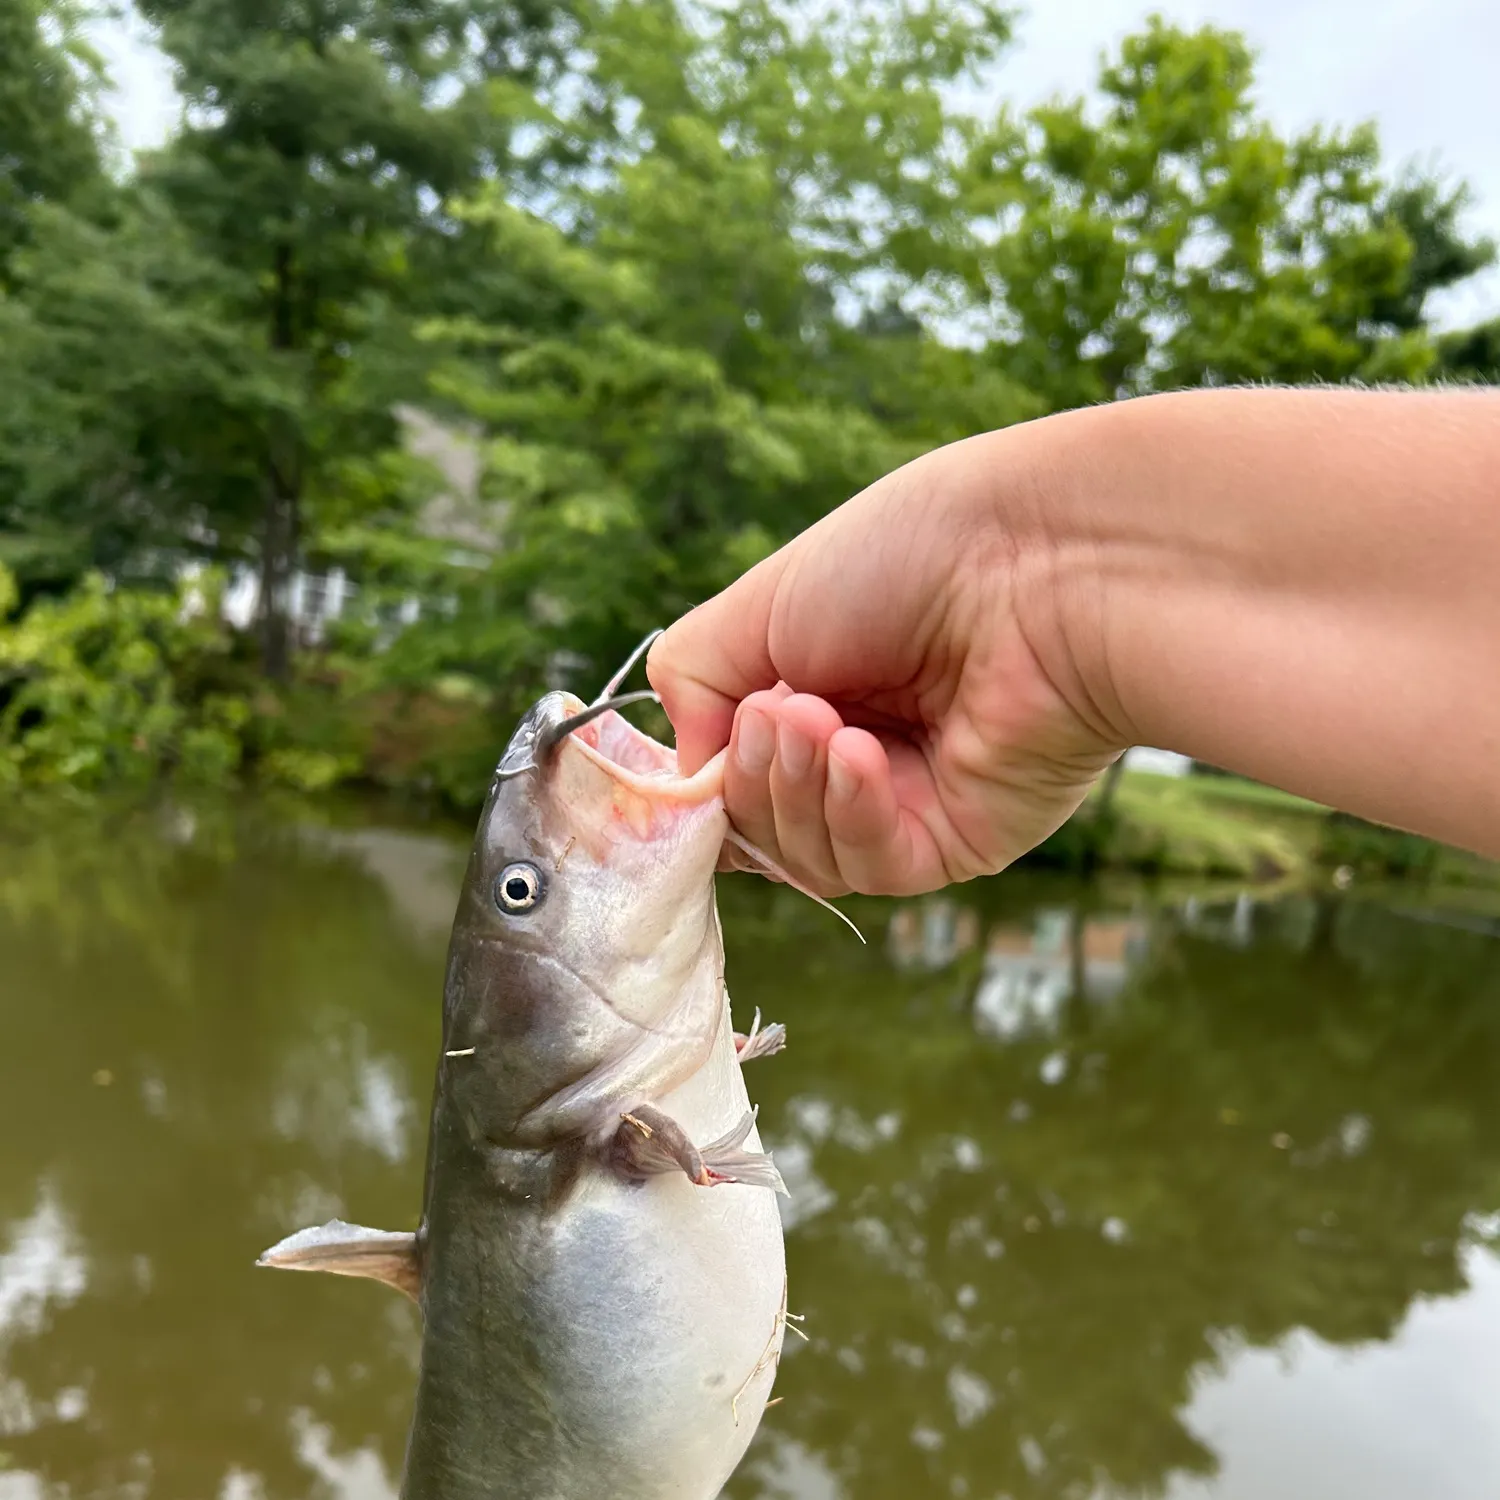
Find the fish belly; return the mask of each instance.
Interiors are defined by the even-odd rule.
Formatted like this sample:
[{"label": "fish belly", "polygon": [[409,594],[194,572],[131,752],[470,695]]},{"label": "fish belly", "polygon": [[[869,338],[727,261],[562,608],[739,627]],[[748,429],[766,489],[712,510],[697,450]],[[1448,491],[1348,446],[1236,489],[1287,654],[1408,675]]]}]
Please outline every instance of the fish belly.
[{"label": "fish belly", "polygon": [[560,1227],[554,1273],[535,1292],[556,1334],[545,1357],[560,1423],[576,1436],[570,1487],[556,1489],[556,1500],[612,1495],[621,1500],[714,1500],[742,1457],[759,1423],[776,1372],[784,1326],[785,1275],[780,1222],[774,1195],[765,1189],[729,1185],[696,1189],[683,1178],[658,1178],[634,1189],[608,1181],[591,1185]]},{"label": "fish belly", "polygon": [[[464,1214],[467,1253],[436,1258],[428,1291],[428,1320],[403,1500],[714,1500],[756,1432],[775,1377],[785,1323],[786,1275],[777,1196],[766,1188],[729,1184],[703,1188],[676,1173],[633,1184],[589,1165],[561,1204],[542,1212],[510,1211],[490,1221],[482,1254],[469,1236],[474,1218]],[[703,1071],[659,1102],[699,1142],[730,1129],[749,1106],[727,1032]],[[469,1267],[483,1260],[483,1279],[469,1280]]]}]

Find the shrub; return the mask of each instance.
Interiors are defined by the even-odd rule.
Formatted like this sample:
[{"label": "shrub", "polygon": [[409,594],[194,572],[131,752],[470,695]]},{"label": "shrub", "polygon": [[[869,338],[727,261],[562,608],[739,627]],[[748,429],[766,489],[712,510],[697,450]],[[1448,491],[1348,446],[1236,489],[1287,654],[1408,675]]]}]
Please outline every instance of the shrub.
[{"label": "shrub", "polygon": [[164,775],[216,786],[236,777],[251,709],[237,687],[232,635],[218,615],[218,579],[205,575],[171,589],[119,588],[97,573],[86,576],[67,596],[39,598],[17,617],[15,580],[0,565],[0,779],[15,784],[67,784],[87,789],[146,783]]}]

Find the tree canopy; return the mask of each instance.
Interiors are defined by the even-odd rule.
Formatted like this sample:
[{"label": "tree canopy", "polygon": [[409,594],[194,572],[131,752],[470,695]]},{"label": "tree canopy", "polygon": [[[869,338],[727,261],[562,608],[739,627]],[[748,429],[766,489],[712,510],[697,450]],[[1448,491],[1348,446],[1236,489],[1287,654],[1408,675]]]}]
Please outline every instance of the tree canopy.
[{"label": "tree canopy", "polygon": [[[1011,41],[1010,14],[989,3],[757,0],[725,9],[688,0],[411,0],[397,8],[367,0],[141,0],[175,71],[184,109],[177,133],[122,179],[105,170],[94,67],[65,9],[6,0],[0,90],[0,546],[23,595],[67,588],[92,568],[137,587],[201,561],[259,573],[261,668],[314,717],[365,724],[443,691],[494,740],[518,705],[569,673],[600,677],[640,634],[689,606],[882,472],[928,446],[1065,407],[1164,389],[1243,381],[1486,379],[1496,367],[1494,326],[1437,337],[1428,299],[1490,264],[1495,248],[1464,229],[1465,190],[1386,165],[1369,125],[1280,134],[1256,105],[1253,52],[1236,33],[1151,21],[1104,63],[1092,94],[1021,111],[991,97],[992,65]],[[478,479],[456,530],[433,524],[444,481],[403,442],[402,408],[422,409],[476,444]],[[338,565],[358,584],[357,603],[297,670],[290,604],[295,570]],[[467,798],[483,778],[483,760],[433,747],[402,767]],[[339,751],[378,777],[365,740]]]}]

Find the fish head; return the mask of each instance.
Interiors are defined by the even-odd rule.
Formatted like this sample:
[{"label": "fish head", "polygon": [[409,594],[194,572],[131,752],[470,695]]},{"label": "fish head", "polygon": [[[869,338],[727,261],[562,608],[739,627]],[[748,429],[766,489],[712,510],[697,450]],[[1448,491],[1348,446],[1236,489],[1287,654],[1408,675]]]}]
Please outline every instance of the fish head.
[{"label": "fish head", "polygon": [[520,722],[501,760],[478,827],[454,926],[445,1003],[445,1053],[466,1056],[465,1090],[490,1121],[487,1134],[503,1136],[556,1095],[668,1027],[684,993],[722,984],[722,951],[713,880],[729,825],[724,808],[722,755],[690,778],[679,775],[675,751],[643,734],[612,708],[574,725],[587,706],[571,694],[555,692],[540,699]]}]

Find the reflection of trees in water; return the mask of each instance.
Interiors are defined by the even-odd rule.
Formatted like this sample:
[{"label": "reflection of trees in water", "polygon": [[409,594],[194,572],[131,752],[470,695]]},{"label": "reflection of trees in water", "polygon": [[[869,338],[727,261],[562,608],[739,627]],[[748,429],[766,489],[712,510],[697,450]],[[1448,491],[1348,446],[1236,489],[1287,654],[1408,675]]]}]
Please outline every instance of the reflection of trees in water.
[{"label": "reflection of trees in water", "polygon": [[[1037,1497],[1159,1492],[1170,1470],[1213,1467],[1177,1416],[1225,1332],[1265,1345],[1301,1325],[1332,1341],[1386,1337],[1416,1295],[1457,1291],[1465,1214],[1500,1210],[1500,1140],[1495,1069],[1500,983],[1487,939],[1343,899],[1136,913],[1057,886],[1035,901],[1013,877],[918,912],[869,952],[795,894],[737,879],[724,884],[735,1003],[791,1024],[790,1051],[756,1066],[753,1088],[793,1189],[790,1272],[812,1343],[789,1348],[777,1407],[734,1496],[883,1500],[920,1494]],[[73,1259],[75,1279],[34,1293],[0,1335],[6,1380],[0,1412],[23,1411],[0,1446],[62,1492],[204,1497],[303,1497],[319,1482],[354,1494],[398,1470],[413,1385],[414,1314],[380,1287],[254,1272],[254,1254],[292,1224],[334,1209],[392,1227],[413,1223],[441,976],[441,934],[396,919],[436,905],[432,890],[413,895],[400,841],[313,840],[231,819],[144,838],[128,825],[12,844],[0,869],[0,988],[7,1042],[0,1064],[0,1311],[16,1234]],[[1016,973],[1055,999],[987,1037],[977,995]],[[889,909],[867,903],[872,937]]]},{"label": "reflection of trees in water", "polygon": [[[902,974],[852,955],[794,996],[785,993],[800,964],[795,942],[729,919],[737,1002],[774,1007],[792,1024],[789,1053],[759,1083],[770,1140],[786,1139],[823,1192],[824,1209],[796,1225],[789,1248],[795,1300],[815,1342],[787,1361],[774,1425],[796,1449],[768,1434],[757,1450],[768,1466],[811,1451],[852,1497],[934,1493],[1031,1496],[1159,1493],[1172,1469],[1211,1472],[1213,1459],[1178,1421],[1195,1371],[1214,1362],[1224,1333],[1267,1345],[1300,1326],[1332,1342],[1388,1338],[1415,1296],[1459,1292],[1466,1215],[1500,1208],[1500,979],[1492,941],[1352,903],[1287,902],[1159,914],[1129,943],[1134,969],[1115,991],[1086,1005],[1087,1028],[1066,1005],[979,1043],[953,989],[983,990],[996,950],[1014,957],[1046,932],[1027,909],[988,925],[985,943],[929,974]],[[1035,941],[1027,958],[1054,954],[1068,996],[1114,918],[1074,908],[1055,942]],[[895,1108],[901,1128],[881,1133],[872,1122]]]},{"label": "reflection of trees in water", "polygon": [[[421,1138],[439,1015],[442,939],[415,945],[355,857],[319,852],[287,830],[228,820],[214,826],[92,838],[84,821],[9,846],[0,885],[0,985],[7,1039],[0,1093],[0,1245],[35,1219],[44,1189],[85,1269],[72,1297],[54,1297],[28,1326],[0,1336],[5,1373],[33,1409],[0,1443],[15,1464],[74,1494],[214,1497],[222,1493],[305,1495],[318,1471],[344,1462],[398,1468],[412,1384],[415,1324],[411,1308],[377,1288],[256,1272],[254,1256],[310,1210],[338,1209],[393,1226],[414,1222],[420,1195]],[[54,1409],[58,1392],[76,1392],[65,1422]]]}]

